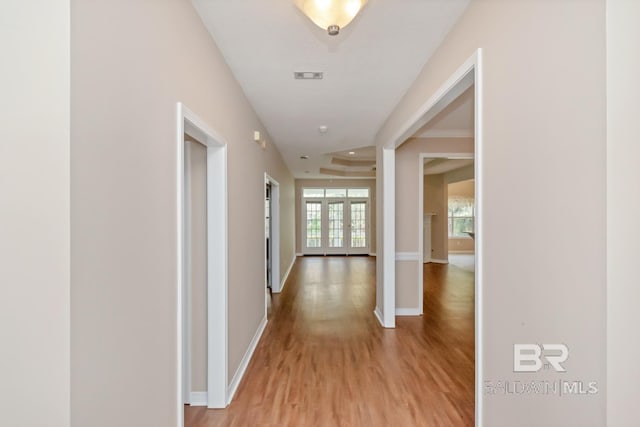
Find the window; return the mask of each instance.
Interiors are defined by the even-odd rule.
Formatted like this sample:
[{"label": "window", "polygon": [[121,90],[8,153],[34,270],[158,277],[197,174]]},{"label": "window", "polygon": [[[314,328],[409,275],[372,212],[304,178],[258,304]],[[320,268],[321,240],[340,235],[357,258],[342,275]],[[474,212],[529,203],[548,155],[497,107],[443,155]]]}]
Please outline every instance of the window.
[{"label": "window", "polygon": [[347,190],[343,188],[343,189],[326,188],[325,193],[327,198],[345,198],[347,194]]},{"label": "window", "polygon": [[350,189],[342,188],[304,188],[302,194],[303,198],[343,198],[341,199],[350,198],[369,198],[369,188],[348,188]]},{"label": "window", "polygon": [[353,189],[353,188],[348,190],[348,197],[351,198],[368,198],[369,196],[369,189],[367,188],[363,188]]},{"label": "window", "polygon": [[448,199],[448,234],[450,238],[465,238],[470,237],[466,232],[474,232],[474,199],[471,198],[452,197]]},{"label": "window", "polygon": [[306,198],[324,198],[324,189],[320,188],[306,188],[304,189],[303,190],[303,197]]}]

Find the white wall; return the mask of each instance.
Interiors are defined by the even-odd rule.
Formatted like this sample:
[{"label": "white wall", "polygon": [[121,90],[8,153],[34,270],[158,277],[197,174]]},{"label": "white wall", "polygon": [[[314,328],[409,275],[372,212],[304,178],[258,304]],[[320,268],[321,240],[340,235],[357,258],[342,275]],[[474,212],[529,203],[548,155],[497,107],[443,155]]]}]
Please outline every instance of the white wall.
[{"label": "white wall", "polygon": [[[484,209],[482,270],[484,315],[482,334],[483,381],[528,380],[552,381],[560,378],[550,370],[524,376],[513,373],[513,343],[565,343],[571,351],[566,367],[571,379],[598,382],[599,393],[587,396],[521,395],[505,393],[483,394],[484,410],[482,417],[485,426],[603,426],[606,420],[605,347],[606,248],[605,223],[606,107],[605,0],[524,0],[520,1],[472,0],[464,14],[445,39],[376,136],[378,146],[390,143],[414,114],[479,47],[483,49],[482,107],[484,112],[482,157],[484,172],[482,186]],[[570,228],[557,217],[559,213],[572,211],[579,205],[580,215],[572,216]],[[578,176],[581,186],[574,185]]]},{"label": "white wall", "polygon": [[636,0],[607,0],[607,260],[607,346],[608,350],[607,363],[608,392],[607,399],[607,426],[612,427],[625,427],[640,424],[640,413],[637,408],[638,398],[640,347],[635,331],[640,322],[638,303],[640,299],[637,265],[640,248],[640,199],[638,195],[640,148],[640,54],[640,25],[640,3]]},{"label": "white wall", "polygon": [[0,68],[0,383],[0,426],[61,427],[70,426],[69,362],[70,269],[69,225],[69,120],[69,54],[69,0],[9,0],[3,2],[0,14],[0,50],[2,57]]}]

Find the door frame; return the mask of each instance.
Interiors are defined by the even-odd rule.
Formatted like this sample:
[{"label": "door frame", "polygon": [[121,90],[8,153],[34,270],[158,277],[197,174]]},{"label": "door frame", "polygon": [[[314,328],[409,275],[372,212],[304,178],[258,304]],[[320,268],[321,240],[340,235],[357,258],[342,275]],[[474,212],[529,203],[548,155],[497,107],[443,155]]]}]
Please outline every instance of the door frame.
[{"label": "door frame", "polygon": [[384,200],[388,203],[383,203],[382,231],[383,239],[383,275],[382,280],[383,302],[382,314],[376,308],[376,313],[383,327],[395,327],[396,308],[395,303],[395,268],[396,258],[395,235],[396,218],[395,211],[395,150],[473,84],[475,97],[474,106],[475,123],[474,134],[475,184],[476,221],[475,252],[476,261],[475,278],[475,412],[476,426],[482,427],[483,411],[483,367],[484,361],[483,340],[483,289],[484,265],[482,249],[484,245],[484,204],[483,184],[484,180],[483,139],[484,121],[483,98],[484,89],[483,80],[483,49],[479,48],[417,109],[395,135],[382,145],[382,187]]},{"label": "door frame", "polygon": [[[280,293],[282,290],[282,284],[280,280],[280,187],[278,182],[266,173],[264,175],[264,185],[271,184],[271,198],[270,202],[271,208],[270,220],[271,248],[271,261],[272,265],[271,272],[271,288],[273,293]],[[266,252],[265,255],[265,281],[266,279],[267,271]]]},{"label": "door frame", "polygon": [[418,235],[419,254],[418,275],[419,302],[418,309],[420,315],[424,314],[424,306],[423,302],[424,294],[424,250],[424,166],[424,159],[474,159],[474,166],[475,164],[474,153],[420,153],[418,156],[419,165],[418,169],[419,173],[418,178]]},{"label": "door frame", "polygon": [[228,367],[227,362],[228,337],[227,312],[228,268],[228,244],[227,223],[228,213],[227,176],[227,142],[181,102],[177,102],[176,167],[176,252],[177,274],[176,278],[177,346],[176,368],[178,417],[178,427],[182,427],[184,423],[185,384],[191,351],[189,347],[186,316],[190,316],[186,275],[188,236],[185,232],[186,219],[185,214],[186,205],[185,194],[185,133],[206,147],[207,155],[207,365],[207,406],[211,408],[223,408],[227,406]]}]

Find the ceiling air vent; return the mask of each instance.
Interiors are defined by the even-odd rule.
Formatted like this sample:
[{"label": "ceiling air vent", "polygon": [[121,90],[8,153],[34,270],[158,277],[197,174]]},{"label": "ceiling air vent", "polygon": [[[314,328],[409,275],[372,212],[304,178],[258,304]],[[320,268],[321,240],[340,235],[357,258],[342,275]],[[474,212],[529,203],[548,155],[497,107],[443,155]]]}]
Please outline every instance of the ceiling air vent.
[{"label": "ceiling air vent", "polygon": [[309,80],[316,80],[323,79],[323,72],[294,72],[294,79]]}]

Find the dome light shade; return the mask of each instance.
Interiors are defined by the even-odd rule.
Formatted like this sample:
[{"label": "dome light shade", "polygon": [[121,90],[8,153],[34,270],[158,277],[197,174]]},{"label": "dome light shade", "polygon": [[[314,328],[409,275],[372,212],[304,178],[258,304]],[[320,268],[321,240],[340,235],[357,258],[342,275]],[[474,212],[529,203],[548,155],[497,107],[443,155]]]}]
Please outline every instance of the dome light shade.
[{"label": "dome light shade", "polygon": [[348,25],[356,16],[368,0],[294,0],[299,9],[312,21],[319,27],[327,30],[330,35],[337,35],[340,29]]}]

